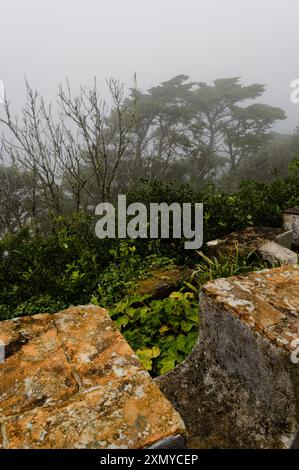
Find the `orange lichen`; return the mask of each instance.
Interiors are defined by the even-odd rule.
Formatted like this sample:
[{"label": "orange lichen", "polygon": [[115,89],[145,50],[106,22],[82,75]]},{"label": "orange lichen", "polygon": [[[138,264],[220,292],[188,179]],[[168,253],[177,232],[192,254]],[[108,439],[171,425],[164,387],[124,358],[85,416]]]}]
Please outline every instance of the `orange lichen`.
[{"label": "orange lichen", "polygon": [[5,343],[6,359],[0,370],[1,385],[0,394],[0,448],[136,448],[145,447],[168,436],[184,432],[184,426],[178,414],[156,386],[147,372],[143,370],[136,356],[114,325],[105,310],[94,306],[73,307],[54,315],[40,315],[5,321],[0,324],[0,339]]},{"label": "orange lichen", "polygon": [[209,282],[203,288],[203,292],[214,301],[233,313],[252,328],[277,344],[278,346],[290,351],[298,347],[294,344],[294,340],[299,338],[299,265],[287,266],[246,275],[233,277],[223,280],[222,279]]}]

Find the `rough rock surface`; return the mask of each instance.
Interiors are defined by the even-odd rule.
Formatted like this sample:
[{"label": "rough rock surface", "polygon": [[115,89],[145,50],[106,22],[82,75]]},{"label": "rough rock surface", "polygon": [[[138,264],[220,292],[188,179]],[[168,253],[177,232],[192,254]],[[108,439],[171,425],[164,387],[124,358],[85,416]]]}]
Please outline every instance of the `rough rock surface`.
[{"label": "rough rock surface", "polygon": [[285,211],[284,210],[283,217],[283,221],[284,229],[290,231],[292,231],[293,236],[292,237],[292,241],[294,245],[298,248],[299,246],[299,206],[292,208]]},{"label": "rough rock surface", "polygon": [[154,299],[162,299],[168,296],[184,281],[188,280],[192,273],[192,270],[176,266],[170,266],[172,268],[155,270],[151,272],[151,276],[149,278],[141,280],[138,283],[134,288],[134,294],[143,295],[150,295]]},{"label": "rough rock surface", "polygon": [[44,314],[0,322],[0,339],[5,345],[5,362],[0,365],[0,448],[140,448],[150,446],[170,436],[184,433],[184,425],[180,417],[149,376],[142,368],[136,356],[116,328],[105,310],[92,306],[71,308],[54,315]]},{"label": "rough rock surface", "polygon": [[298,260],[298,256],[295,252],[284,247],[273,241],[269,241],[263,245],[258,248],[258,252],[263,260],[269,263],[274,266],[278,263],[281,265],[286,264],[296,264]]},{"label": "rough rock surface", "polygon": [[180,365],[168,374],[157,379],[157,383],[179,411],[185,422],[189,436],[188,446],[202,448],[208,447],[225,448],[286,448],[290,447],[299,425],[299,368],[297,360],[299,356],[299,265],[283,267],[231,278],[211,281],[202,288],[200,307],[200,323],[199,341],[191,355]]},{"label": "rough rock surface", "polygon": [[220,251],[228,253],[236,250],[236,244],[238,245],[238,249],[241,254],[246,255],[256,250],[261,246],[270,241],[273,241],[289,250],[291,248],[292,238],[292,230],[288,229],[261,227],[247,227],[245,229],[230,233],[229,235],[221,239],[208,242],[207,245],[211,254],[213,254],[220,250]]}]

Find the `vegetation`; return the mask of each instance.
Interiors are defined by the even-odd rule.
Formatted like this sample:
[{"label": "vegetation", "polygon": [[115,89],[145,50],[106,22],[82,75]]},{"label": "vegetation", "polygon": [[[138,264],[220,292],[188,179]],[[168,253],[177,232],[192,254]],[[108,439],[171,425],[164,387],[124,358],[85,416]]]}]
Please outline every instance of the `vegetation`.
[{"label": "vegetation", "polygon": [[[36,233],[28,224],[15,234],[9,234],[0,241],[0,320],[43,312],[55,312],[71,305],[93,303],[108,308],[113,318],[146,367],[153,375],[166,372],[183,359],[192,349],[197,337],[198,308],[197,295],[198,287],[209,279],[239,274],[263,267],[254,257],[225,257],[221,255],[211,260],[203,253],[195,253],[183,250],[183,240],[122,240],[112,239],[98,240],[94,234],[94,225],[91,216],[77,215],[67,218],[59,217],[54,220],[52,233],[45,237]],[[280,225],[283,208],[299,203],[298,176],[296,172],[284,180],[268,183],[245,183],[238,192],[230,194],[210,186],[198,193],[187,185],[172,186],[156,181],[140,183],[136,190],[128,194],[129,201],[142,200],[146,204],[152,201],[179,202],[203,201],[205,209],[204,230],[206,240],[219,237],[228,231],[248,225]],[[152,269],[173,264],[190,266],[195,270],[190,282],[179,286],[179,291],[162,300],[154,300],[149,296],[133,297],[127,296],[139,279],[146,278]]]},{"label": "vegetation", "polygon": [[136,352],[144,367],[154,375],[164,374],[175,367],[179,363],[192,351],[198,339],[198,328],[199,318],[198,295],[200,286],[208,280],[242,274],[267,267],[252,254],[247,256],[240,256],[236,248],[236,252],[229,255],[219,253],[219,257],[210,258],[202,253],[197,253],[199,261],[196,265],[190,281],[183,284],[180,291],[171,293],[169,297],[162,300],[152,300],[151,295],[126,297],[111,310],[111,316],[129,343]]},{"label": "vegetation", "polygon": [[121,302],[111,311],[111,315],[129,343],[136,352],[144,367],[154,375],[159,375],[167,372],[173,368],[187,356],[192,350],[196,342],[198,335],[198,302],[192,292],[173,292],[169,297],[162,300],[152,300],[150,296],[128,297]]},{"label": "vegetation", "polygon": [[[204,245],[200,254],[184,249],[184,240],[163,239],[147,240],[98,239],[95,235],[95,206],[102,201],[115,202],[118,193],[126,194],[128,203],[191,203],[200,202],[204,204],[204,239],[208,241],[249,225],[281,227],[283,209],[299,204],[299,129],[291,136],[280,136],[271,132],[273,124],[284,117],[284,112],[278,108],[261,104],[257,101],[266,89],[258,84],[243,86],[238,78],[216,80],[212,85],[192,81],[183,74],[144,92],[135,84],[127,97],[117,80],[107,81],[112,105],[107,107],[98,95],[96,84],[91,88],[82,88],[78,95],[73,95],[68,83],[58,91],[58,110],[52,113],[41,96],[27,85],[27,104],[21,117],[12,117],[8,101],[4,105],[4,115],[0,120],[7,130],[2,139],[0,175],[0,320],[43,312],[56,312],[71,305],[92,303],[108,308],[112,317],[147,369],[154,375],[165,373],[181,361],[193,348],[197,338],[198,322],[198,290],[203,283],[210,279],[238,274],[262,268],[263,264],[253,255],[247,257],[219,255],[212,259],[208,258]],[[181,283],[169,297],[158,300],[150,296],[131,295],[139,280],[147,278],[153,269],[172,265],[185,266],[194,270],[189,282]]]},{"label": "vegetation", "polygon": [[[32,231],[30,225],[24,227],[15,234],[9,234],[0,241],[0,305],[1,318],[30,314],[39,311],[53,311],[71,304],[83,304],[95,299],[104,307],[112,305],[121,299],[125,292],[129,291],[135,279],[145,277],[150,269],[173,262],[179,265],[194,266],[194,253],[183,249],[183,240],[139,240],[96,239],[91,216],[76,215],[68,218],[59,217],[54,220],[52,233],[45,237]],[[152,201],[179,202],[189,202],[202,201],[204,205],[204,235],[206,241],[217,238],[230,231],[250,225],[265,226],[281,226],[281,213],[285,208],[299,204],[299,176],[295,173],[287,179],[269,183],[245,183],[237,193],[229,194],[210,186],[200,192],[196,192],[189,186],[183,185],[175,187],[158,181],[142,183],[135,191],[128,194],[128,200],[142,200],[145,204]],[[225,271],[225,264],[221,261],[221,265]]]},{"label": "vegetation", "polygon": [[231,193],[236,190],[241,180],[274,181],[279,177],[287,177],[289,163],[298,157],[298,130],[291,136],[281,136],[272,132],[272,127],[277,121],[285,118],[284,112],[276,107],[262,104],[258,101],[265,91],[265,86],[258,84],[244,86],[239,78],[216,79],[212,85],[191,81],[187,75],[179,75],[144,92],[135,83],[127,97],[120,83],[112,79],[107,82],[110,106],[106,105],[99,95],[96,82],[92,87],[82,87],[78,94],[73,93],[68,82],[58,88],[57,105],[55,109],[47,105],[41,95],[26,83],[27,100],[21,116],[14,117],[8,100],[4,103],[0,118],[0,122],[5,131],[0,149],[0,176],[1,180],[0,197],[0,235],[20,230],[29,221],[33,230],[43,234],[51,233],[53,219],[79,213],[93,214],[95,206],[102,201],[114,201],[117,194],[133,191],[140,179],[157,179],[165,182],[188,183],[196,192],[211,182]]}]

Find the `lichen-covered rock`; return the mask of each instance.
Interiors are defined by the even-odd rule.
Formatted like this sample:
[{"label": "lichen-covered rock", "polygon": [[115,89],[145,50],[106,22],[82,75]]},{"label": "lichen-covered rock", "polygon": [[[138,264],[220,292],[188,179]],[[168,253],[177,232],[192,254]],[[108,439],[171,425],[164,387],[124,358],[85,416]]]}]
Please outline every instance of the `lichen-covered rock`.
[{"label": "lichen-covered rock", "polygon": [[284,229],[279,228],[261,227],[249,227],[232,233],[221,239],[209,241],[207,245],[211,254],[215,254],[219,251],[226,253],[230,253],[235,251],[237,246],[239,253],[243,255],[247,255],[252,252],[258,250],[261,246],[270,241],[272,241],[288,249],[291,249],[292,237],[292,230],[284,228]]},{"label": "lichen-covered rock", "polygon": [[187,281],[192,274],[192,270],[176,266],[172,266],[167,269],[163,269],[155,270],[151,271],[150,277],[139,281],[137,285],[134,288],[134,294],[141,295],[150,295],[154,299],[162,299],[168,296],[184,282],[182,281]]},{"label": "lichen-covered rock", "polygon": [[45,314],[32,317],[17,318],[13,320],[0,322],[0,339],[5,343],[5,361],[0,367],[1,386],[0,391],[0,416],[21,413],[46,403],[54,403],[66,400],[78,391],[78,385],[69,362],[65,354],[52,316]]},{"label": "lichen-covered rock", "polygon": [[92,306],[74,307],[54,315],[38,315],[0,322],[0,339],[5,343],[5,361],[0,367],[0,448],[138,448],[151,446],[170,436],[184,434],[184,425],[180,417],[149,376],[142,368],[136,356],[114,325],[105,310]]},{"label": "lichen-covered rock", "polygon": [[179,411],[185,422],[189,436],[189,447],[244,448],[289,448],[299,426],[299,368],[298,364],[299,326],[299,265],[278,268],[209,282],[203,287],[200,300],[200,327],[199,342],[190,356],[173,371],[157,379],[157,383]]},{"label": "lichen-covered rock", "polygon": [[267,262],[274,266],[278,263],[283,265],[284,264],[296,264],[298,260],[298,254],[293,251],[278,244],[277,242],[269,241],[258,248],[258,252],[262,259]]}]

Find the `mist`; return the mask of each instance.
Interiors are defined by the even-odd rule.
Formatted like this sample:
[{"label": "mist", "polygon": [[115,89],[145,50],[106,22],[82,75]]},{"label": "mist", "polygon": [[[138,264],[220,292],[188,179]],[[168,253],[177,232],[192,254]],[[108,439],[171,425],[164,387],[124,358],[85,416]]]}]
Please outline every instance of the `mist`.
[{"label": "mist", "polygon": [[299,76],[297,61],[299,38],[298,22],[299,6],[297,0],[278,0],[271,2],[264,0],[245,2],[233,0],[154,0],[149,3],[144,0],[112,0],[108,1],[98,0],[55,0],[41,2],[37,0],[0,0],[0,32],[1,50],[0,77],[4,80],[7,94],[17,111],[23,106],[25,98],[24,75],[28,79],[32,87],[36,88],[50,101],[55,101],[57,85],[68,76],[75,89],[82,84],[90,84],[96,75],[103,86],[105,78],[113,77],[124,83],[127,88],[131,86],[133,75],[137,72],[138,86],[144,90],[182,73],[190,76],[192,80],[211,83],[213,79],[240,76],[244,84],[261,83],[268,87],[263,97],[264,102],[282,108],[288,116],[286,120],[275,124],[279,132],[290,133],[299,123],[299,106],[290,102],[290,82]]}]

